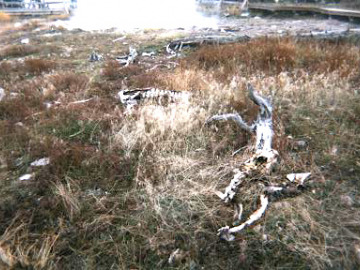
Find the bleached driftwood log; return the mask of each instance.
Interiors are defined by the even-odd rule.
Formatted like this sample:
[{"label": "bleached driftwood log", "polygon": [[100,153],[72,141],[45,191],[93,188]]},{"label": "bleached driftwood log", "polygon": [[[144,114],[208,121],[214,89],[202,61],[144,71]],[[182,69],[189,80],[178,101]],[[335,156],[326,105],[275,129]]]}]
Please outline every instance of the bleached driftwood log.
[{"label": "bleached driftwood log", "polygon": [[165,102],[175,102],[180,101],[178,102],[186,103],[189,101],[190,93],[185,91],[165,90],[154,88],[137,88],[139,89],[126,90],[122,90],[118,92],[118,98],[120,99],[121,103],[125,105],[127,109],[130,109],[136,105],[138,105],[141,101],[150,100],[156,101],[157,103],[162,104]]},{"label": "bleached driftwood log", "polygon": [[[235,113],[231,114],[217,115],[213,116],[205,122],[210,123],[214,121],[225,120],[232,120],[241,128],[247,132],[255,134],[256,138],[255,151],[254,155],[242,164],[239,169],[235,169],[233,178],[230,183],[225,189],[225,193],[219,192],[215,192],[224,202],[232,202],[239,187],[247,177],[251,176],[255,171],[259,171],[264,174],[269,174],[272,170],[273,166],[277,163],[278,157],[278,152],[272,148],[273,127],[272,124],[272,107],[270,101],[262,96],[248,83],[249,97],[255,104],[259,106],[260,110],[256,121],[250,125],[243,120],[239,114]],[[285,194],[294,192],[291,185],[275,186],[271,185],[263,188],[263,193],[260,197],[260,207],[244,222],[238,226],[231,228],[228,226],[218,229],[218,233],[221,238],[230,241],[235,239],[234,234],[239,232],[250,226],[255,224],[264,215],[269,204],[269,197],[275,194]],[[300,174],[289,174],[287,177],[291,184],[294,183],[299,187],[304,185],[304,181],[310,176],[310,173],[304,173]],[[235,204],[236,211],[235,215],[240,222],[242,213],[242,204]],[[298,190],[295,187],[295,192]]]}]

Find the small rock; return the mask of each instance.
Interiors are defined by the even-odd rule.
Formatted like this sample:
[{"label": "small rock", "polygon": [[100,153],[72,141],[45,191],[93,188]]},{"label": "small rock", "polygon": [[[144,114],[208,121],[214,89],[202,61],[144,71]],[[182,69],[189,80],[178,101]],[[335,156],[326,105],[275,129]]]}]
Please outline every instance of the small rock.
[{"label": "small rock", "polygon": [[93,51],[90,56],[89,61],[91,62],[95,62],[103,60],[103,56],[99,54],[94,51]]},{"label": "small rock", "polygon": [[269,240],[269,236],[267,234],[263,234],[262,237],[263,241],[267,242]]},{"label": "small rock", "polygon": [[153,51],[151,52],[143,52],[142,55],[144,57],[151,57],[155,55],[155,52]]},{"label": "small rock", "polygon": [[344,206],[348,207],[352,207],[354,205],[354,201],[350,196],[346,195],[342,195],[340,198],[341,204]]},{"label": "small rock", "polygon": [[31,179],[33,176],[33,174],[24,174],[26,175],[22,175],[19,179],[21,181],[26,181],[31,180]]},{"label": "small rock", "polygon": [[11,92],[10,95],[11,98],[17,98],[15,97],[19,96],[19,94],[14,92]]},{"label": "small rock", "polygon": [[5,90],[4,89],[0,87],[0,100],[1,102],[4,98],[6,94],[5,95]]},{"label": "small rock", "polygon": [[337,146],[333,146],[330,151],[330,154],[334,156],[336,156],[338,153],[338,147]]},{"label": "small rock", "polygon": [[36,167],[42,166],[45,166],[49,164],[50,164],[50,158],[43,158],[36,160],[29,165]]},{"label": "small rock", "polygon": [[254,231],[258,233],[260,233],[262,229],[262,227],[259,223],[259,225],[257,225],[253,228],[253,232]]},{"label": "small rock", "polygon": [[30,42],[29,38],[25,38],[21,40],[21,44],[28,44]]},{"label": "small rock", "polygon": [[304,149],[308,146],[308,142],[304,140],[300,140],[295,142],[295,146],[299,149]]},{"label": "small rock", "polygon": [[240,16],[243,17],[249,17],[250,15],[250,13],[248,12],[242,12]]}]

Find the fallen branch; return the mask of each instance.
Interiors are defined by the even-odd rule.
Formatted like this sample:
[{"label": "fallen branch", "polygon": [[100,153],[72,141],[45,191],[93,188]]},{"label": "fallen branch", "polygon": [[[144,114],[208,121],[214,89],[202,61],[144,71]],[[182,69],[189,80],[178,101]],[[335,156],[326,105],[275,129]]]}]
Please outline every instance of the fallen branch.
[{"label": "fallen branch", "polygon": [[[270,174],[274,166],[277,162],[279,154],[276,150],[272,149],[272,139],[273,135],[272,122],[272,107],[270,101],[261,96],[249,83],[247,87],[249,93],[249,97],[255,104],[259,106],[259,113],[255,122],[250,125],[245,122],[240,115],[236,113],[230,114],[216,115],[209,118],[206,122],[206,125],[214,121],[231,120],[235,122],[239,127],[248,132],[255,134],[256,138],[255,146],[256,150],[253,156],[240,165],[240,169],[235,169],[233,178],[230,183],[225,189],[224,193],[217,191],[216,194],[226,203],[233,201],[237,191],[246,178],[251,176],[256,172],[263,174]],[[255,224],[264,215],[269,204],[269,196],[275,197],[280,194],[284,195],[299,194],[299,188],[303,186],[305,181],[310,175],[310,173],[303,173],[299,174],[290,174],[286,177],[291,183],[283,186],[276,186],[272,185],[264,187],[263,193],[260,197],[260,206],[245,222],[238,226],[232,228],[226,226],[218,230],[218,235],[223,239],[230,241],[235,239],[233,234],[237,233],[250,226]],[[243,209],[242,204],[235,204],[235,212],[234,217],[240,221]]]},{"label": "fallen branch", "polygon": [[255,130],[253,125],[251,126],[250,126],[245,122],[244,121],[239,114],[235,113],[233,114],[227,114],[219,115],[215,115],[206,120],[206,124],[209,124],[214,121],[227,120],[232,120],[236,123],[237,123],[239,127],[251,133]]}]

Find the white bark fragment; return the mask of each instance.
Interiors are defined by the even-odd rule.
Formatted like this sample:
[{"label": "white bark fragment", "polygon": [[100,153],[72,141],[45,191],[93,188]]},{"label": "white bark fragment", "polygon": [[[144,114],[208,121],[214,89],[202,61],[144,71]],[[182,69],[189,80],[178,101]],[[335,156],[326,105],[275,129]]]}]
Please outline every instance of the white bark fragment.
[{"label": "white bark fragment", "polygon": [[239,204],[235,204],[235,209],[234,220],[236,220],[240,222],[242,220],[243,206],[240,202]]},{"label": "white bark fragment", "polygon": [[89,98],[89,99],[80,100],[68,103],[68,105],[79,104],[83,104],[88,102],[92,100],[93,100],[93,98]]},{"label": "white bark fragment", "polygon": [[260,196],[260,208],[255,211],[245,222],[238,226],[231,228],[228,226],[219,229],[218,231],[218,235],[223,239],[229,241],[233,241],[235,238],[233,234],[237,233],[241,231],[249,226],[254,225],[258,220],[262,218],[262,217],[265,213],[269,203],[269,200],[267,196],[263,194],[263,195]]},{"label": "white bark fragment", "polygon": [[311,173],[291,173],[293,174],[289,174],[286,176],[289,181],[293,183],[297,183],[299,185],[304,185],[304,182],[310,177]]},{"label": "white bark fragment", "polygon": [[50,164],[50,158],[46,157],[48,158],[43,158],[36,160],[30,164],[31,166],[36,167],[45,166],[49,164]]},{"label": "white bark fragment", "polygon": [[11,268],[13,267],[15,259],[14,258],[14,257],[9,250],[10,249],[6,249],[0,246],[0,260],[5,264]]},{"label": "white bark fragment", "polygon": [[226,203],[232,201],[235,195],[239,185],[243,182],[243,180],[247,175],[247,174],[237,169],[234,170],[235,176],[234,174],[233,178],[230,183],[226,188],[224,193],[222,193],[218,191],[216,194]]},{"label": "white bark fragment", "polygon": [[23,38],[25,39],[21,39],[21,44],[29,44],[30,40],[29,38]]},{"label": "white bark fragment", "polygon": [[5,97],[6,96],[5,91],[4,89],[0,87],[0,101],[2,101]]},{"label": "white bark fragment", "polygon": [[26,175],[22,175],[19,179],[21,181],[26,181],[31,180],[31,179],[33,176],[33,174],[24,174]]}]

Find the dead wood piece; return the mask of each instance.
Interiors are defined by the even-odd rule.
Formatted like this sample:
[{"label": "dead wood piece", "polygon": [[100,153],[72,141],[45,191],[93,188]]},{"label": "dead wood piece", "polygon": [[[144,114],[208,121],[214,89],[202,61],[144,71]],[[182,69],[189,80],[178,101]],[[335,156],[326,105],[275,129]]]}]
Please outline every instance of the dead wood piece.
[{"label": "dead wood piece", "polygon": [[95,51],[93,51],[90,56],[89,61],[91,62],[95,62],[103,60],[103,56],[99,54]]},{"label": "dead wood piece", "polygon": [[116,60],[122,65],[127,66],[135,62],[136,58],[137,58],[138,54],[135,48],[134,48],[130,46],[129,49],[129,54],[124,56],[117,57]]},{"label": "dead wood piece", "polygon": [[168,54],[175,55],[179,52],[180,52],[185,48],[194,48],[203,45],[216,45],[223,44],[240,42],[249,41],[250,37],[246,35],[228,36],[217,36],[213,35],[215,36],[198,37],[194,37],[190,39],[182,39],[171,41],[166,47],[166,51]]},{"label": "dead wood piece", "polygon": [[[253,156],[240,165],[240,169],[234,170],[234,176],[230,183],[225,189],[224,193],[217,191],[216,193],[224,202],[234,202],[234,198],[239,187],[245,179],[257,172],[266,175],[271,174],[273,167],[277,164],[279,155],[276,150],[272,149],[272,139],[273,135],[272,120],[272,108],[270,100],[262,96],[248,83],[247,88],[249,93],[249,97],[255,104],[259,106],[260,111],[256,120],[252,125],[249,125],[236,113],[211,116],[206,122],[206,125],[214,121],[227,120],[235,121],[241,128],[251,133],[255,133],[256,139],[255,147],[256,151]],[[299,194],[300,190],[304,187],[305,181],[310,177],[311,173],[293,173],[286,176],[290,183],[278,186],[272,185],[264,187],[263,193],[260,197],[260,206],[245,222],[238,226],[232,228],[226,226],[218,230],[218,234],[223,240],[231,241],[235,239],[234,234],[240,232],[244,229],[256,223],[264,214],[269,204],[269,196],[274,199],[280,195],[290,196]],[[242,204],[235,204],[235,213],[234,217],[241,219],[242,211]]]},{"label": "dead wood piece", "polygon": [[137,105],[142,101],[149,100],[154,100],[161,104],[165,102],[174,102],[181,101],[182,103],[186,103],[189,101],[190,93],[185,91],[165,90],[153,88],[138,88],[140,89],[125,90],[121,90],[118,94],[118,98],[120,99],[121,103],[125,105],[129,109]]},{"label": "dead wood piece", "polygon": [[231,228],[228,226],[219,229],[218,231],[218,235],[223,239],[228,241],[232,241],[236,238],[233,234],[237,233],[250,226],[255,224],[258,220],[260,220],[265,213],[267,208],[269,204],[269,200],[267,196],[263,194],[263,195],[260,196],[260,207],[252,214],[250,216],[245,222],[238,226]]},{"label": "dead wood piece", "polygon": [[266,99],[258,94],[250,84],[248,84],[249,98],[260,107],[260,112],[256,121],[252,125],[248,125],[241,117],[238,113],[218,115],[209,118],[206,122],[208,124],[214,121],[223,120],[233,120],[243,129],[251,133],[256,133],[256,153],[241,166],[241,170],[236,170],[233,178],[230,183],[226,188],[224,193],[218,192],[216,193],[220,198],[226,202],[232,201],[236,193],[238,187],[241,183],[243,179],[250,175],[254,171],[258,170],[260,168],[265,168],[265,173],[270,173],[273,167],[277,163],[278,151],[271,149],[273,131],[272,130],[272,108],[270,102]]}]

